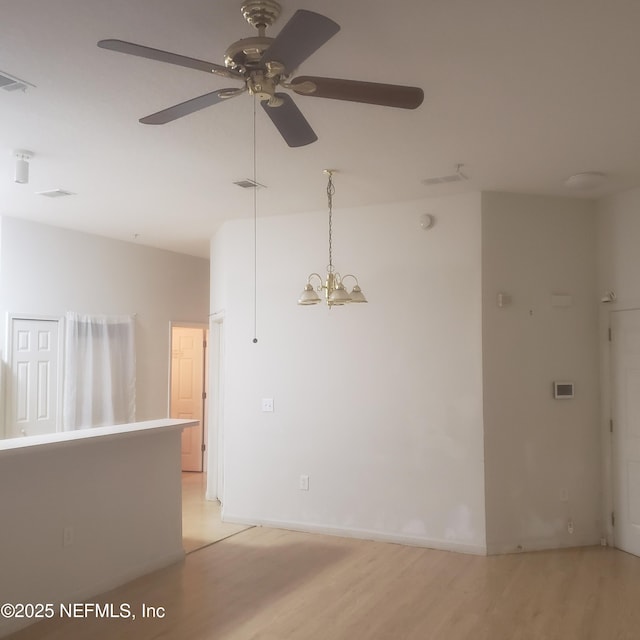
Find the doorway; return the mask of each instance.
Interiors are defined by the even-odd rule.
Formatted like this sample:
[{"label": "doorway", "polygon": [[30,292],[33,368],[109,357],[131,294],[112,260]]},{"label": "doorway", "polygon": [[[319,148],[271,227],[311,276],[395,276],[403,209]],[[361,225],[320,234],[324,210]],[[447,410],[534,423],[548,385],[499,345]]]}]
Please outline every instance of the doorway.
[{"label": "doorway", "polygon": [[182,433],[182,471],[202,472],[205,470],[205,463],[207,407],[207,358],[206,354],[208,331],[206,326],[173,324],[171,328],[170,406],[170,417],[175,418],[199,420],[199,426],[184,429]]}]

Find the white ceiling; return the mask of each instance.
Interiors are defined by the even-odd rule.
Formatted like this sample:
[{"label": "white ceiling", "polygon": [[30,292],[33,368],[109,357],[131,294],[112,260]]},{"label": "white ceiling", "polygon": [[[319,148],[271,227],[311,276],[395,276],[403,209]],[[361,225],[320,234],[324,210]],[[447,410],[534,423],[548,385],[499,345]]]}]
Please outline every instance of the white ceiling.
[{"label": "white ceiling", "polygon": [[[411,111],[299,96],[294,99],[318,134],[319,142],[297,149],[288,148],[260,108],[257,114],[257,180],[269,188],[258,191],[259,216],[325,208],[323,167],[337,168],[335,207],[407,200],[468,190],[495,190],[576,196],[562,184],[569,175],[589,170],[608,174],[604,187],[578,196],[599,196],[640,185],[640,84],[638,80],[640,3],[635,0],[283,0],[283,14],[267,35],[275,35],[297,8],[311,9],[340,23],[342,30],[302,65],[297,73],[421,86],[426,98],[419,110]],[[117,38],[222,64],[224,50],[233,41],[256,34],[240,15],[241,0],[0,0],[0,70],[37,86],[23,93],[0,91],[0,213],[132,241],[194,255],[208,256],[208,240],[223,219],[252,216],[253,193],[231,183],[252,176],[252,98],[245,94],[164,126],[144,126],[137,119],[181,101],[236,83],[204,73],[98,49],[98,39]],[[33,150],[30,183],[22,186],[13,182],[14,149]],[[453,173],[457,162],[472,179],[455,185],[426,187],[421,179]],[[35,194],[56,187],[77,193],[70,198],[49,199]]]}]

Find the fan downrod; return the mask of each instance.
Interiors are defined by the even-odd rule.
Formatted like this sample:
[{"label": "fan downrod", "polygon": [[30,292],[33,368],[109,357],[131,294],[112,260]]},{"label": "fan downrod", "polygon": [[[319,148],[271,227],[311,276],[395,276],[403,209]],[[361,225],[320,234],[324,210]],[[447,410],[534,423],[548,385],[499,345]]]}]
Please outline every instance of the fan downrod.
[{"label": "fan downrod", "polygon": [[281,12],[281,7],[279,3],[274,0],[249,0],[242,5],[241,9],[243,16],[249,24],[258,29],[260,36],[264,36],[264,30],[268,27],[272,25],[279,16]]}]

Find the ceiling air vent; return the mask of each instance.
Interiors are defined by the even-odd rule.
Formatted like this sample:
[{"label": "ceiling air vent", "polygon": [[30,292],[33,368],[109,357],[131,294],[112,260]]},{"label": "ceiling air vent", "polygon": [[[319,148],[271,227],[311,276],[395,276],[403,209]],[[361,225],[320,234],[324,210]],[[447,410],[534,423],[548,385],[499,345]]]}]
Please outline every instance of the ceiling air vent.
[{"label": "ceiling air vent", "polygon": [[244,179],[246,180],[237,181],[232,183],[242,188],[266,188],[266,186],[256,182],[250,179]]},{"label": "ceiling air vent", "polygon": [[37,195],[46,196],[44,197],[55,198],[76,195],[75,193],[61,189],[53,189],[46,191],[38,192]]},{"label": "ceiling air vent", "polygon": [[424,179],[421,181],[423,185],[429,186],[452,183],[468,180],[468,176],[462,173],[461,170],[462,164],[458,164],[456,170],[455,174],[433,177]]},{"label": "ceiling air vent", "polygon": [[20,79],[0,70],[0,88],[6,91],[14,91],[18,90],[25,91],[30,87],[36,86],[26,81]]}]

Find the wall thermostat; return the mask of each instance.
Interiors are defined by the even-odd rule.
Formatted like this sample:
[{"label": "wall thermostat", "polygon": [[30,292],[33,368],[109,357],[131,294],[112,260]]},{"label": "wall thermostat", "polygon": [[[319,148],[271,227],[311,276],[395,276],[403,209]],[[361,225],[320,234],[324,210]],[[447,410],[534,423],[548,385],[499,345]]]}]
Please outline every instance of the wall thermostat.
[{"label": "wall thermostat", "polygon": [[554,391],[554,399],[569,399],[574,397],[574,383],[565,381],[554,381],[553,385]]}]

